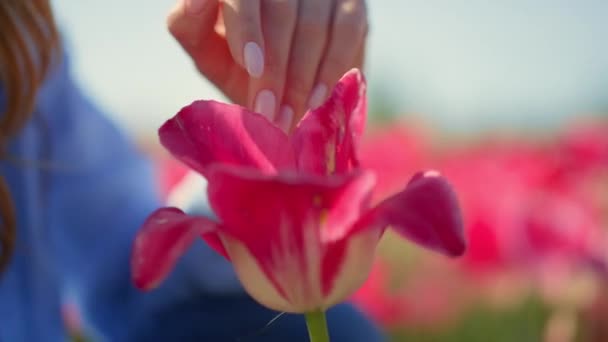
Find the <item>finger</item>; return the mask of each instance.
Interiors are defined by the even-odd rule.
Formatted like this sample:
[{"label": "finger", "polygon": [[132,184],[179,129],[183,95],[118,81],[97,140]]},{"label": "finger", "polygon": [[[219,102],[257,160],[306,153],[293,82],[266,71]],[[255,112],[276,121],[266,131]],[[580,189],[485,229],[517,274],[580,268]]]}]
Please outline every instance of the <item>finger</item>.
[{"label": "finger", "polygon": [[333,20],[331,37],[321,64],[320,70],[308,104],[313,109],[321,105],[328,95],[328,92],[345,72],[354,67],[357,60],[362,58],[357,56],[363,52],[358,51],[363,46],[363,41],[366,39],[368,27],[366,6],[364,0],[337,0]]},{"label": "finger", "polygon": [[223,18],[226,32],[225,33],[231,53],[235,61],[248,72],[251,77],[258,78],[264,73],[264,43],[261,23],[260,10],[260,0],[223,0]]},{"label": "finger", "polygon": [[367,42],[365,38],[364,38],[360,44],[356,53],[353,65],[354,68],[357,68],[362,71],[365,71],[366,55],[366,50]]},{"label": "finger", "polygon": [[168,30],[191,57],[199,71],[210,81],[217,85],[224,85],[227,94],[231,94],[231,99],[238,103],[244,104],[247,94],[242,86],[243,90],[238,91],[240,82],[247,82],[247,74],[235,64],[225,39],[216,32],[215,27],[218,18],[219,4],[218,0],[189,0],[179,2],[171,11],[167,19]]},{"label": "finger", "polygon": [[264,72],[261,78],[251,80],[249,92],[250,96],[250,104],[256,112],[263,114],[273,122],[278,111],[278,105],[282,99],[286,73],[290,51],[291,43],[296,21],[297,9],[297,0],[261,0],[262,20],[262,28],[264,33],[265,53],[265,61]]},{"label": "finger", "polygon": [[[332,10],[332,2],[325,0],[310,0],[306,1],[300,1],[297,20],[292,43],[288,68],[286,77],[285,92],[283,99],[283,105],[284,111],[279,112],[279,121],[288,128],[302,116],[307,108],[307,104],[323,54],[328,37],[328,32],[330,25],[330,18]],[[283,113],[293,113],[291,118],[283,118]]]}]

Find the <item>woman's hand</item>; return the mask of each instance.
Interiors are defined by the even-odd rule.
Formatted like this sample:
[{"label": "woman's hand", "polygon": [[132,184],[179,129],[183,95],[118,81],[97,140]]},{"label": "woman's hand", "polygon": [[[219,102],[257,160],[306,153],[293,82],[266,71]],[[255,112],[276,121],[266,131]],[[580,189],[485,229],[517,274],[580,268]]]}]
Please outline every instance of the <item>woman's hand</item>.
[{"label": "woman's hand", "polygon": [[317,107],[324,101],[341,75],[353,67],[362,67],[365,51],[365,42],[368,29],[367,12],[365,0],[180,0],[168,17],[169,30],[194,61],[199,71],[233,101],[263,114],[288,131],[308,109]]}]

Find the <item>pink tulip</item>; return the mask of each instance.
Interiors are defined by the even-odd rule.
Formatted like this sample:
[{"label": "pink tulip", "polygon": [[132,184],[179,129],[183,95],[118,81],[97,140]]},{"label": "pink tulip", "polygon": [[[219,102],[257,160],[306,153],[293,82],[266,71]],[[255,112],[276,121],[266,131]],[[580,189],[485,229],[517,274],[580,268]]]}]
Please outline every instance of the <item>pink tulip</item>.
[{"label": "pink tulip", "polygon": [[238,106],[209,101],[197,101],[186,107],[161,127],[159,132],[162,144],[178,159],[208,179],[208,200],[219,220],[187,215],[175,208],[162,208],[151,214],[136,237],[132,258],[133,279],[137,287],[147,290],[156,287],[169,273],[178,259],[197,238],[201,237],[212,247],[231,261],[246,291],[260,303],[272,309],[288,312],[307,312],[325,309],[344,300],[363,284],[373,264],[375,247],[388,226],[415,243],[450,256],[462,255],[465,248],[460,214],[455,195],[446,180],[435,171],[421,172],[413,177],[401,192],[372,207],[369,202],[376,183],[373,172],[360,168],[357,156],[357,144],[363,132],[366,116],[365,82],[359,71],[354,70],[347,73],[339,82],[327,102],[321,108],[307,112],[290,137],[261,115]]}]

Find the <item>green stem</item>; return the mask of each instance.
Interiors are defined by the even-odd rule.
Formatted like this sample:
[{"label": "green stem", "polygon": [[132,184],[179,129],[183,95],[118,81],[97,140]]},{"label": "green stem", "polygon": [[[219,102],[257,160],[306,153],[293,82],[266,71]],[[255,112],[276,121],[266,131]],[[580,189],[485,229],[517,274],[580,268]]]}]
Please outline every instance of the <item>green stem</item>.
[{"label": "green stem", "polygon": [[325,312],[321,311],[317,311],[313,312],[305,313],[305,317],[309,335],[310,337],[310,342],[330,342],[325,314]]}]

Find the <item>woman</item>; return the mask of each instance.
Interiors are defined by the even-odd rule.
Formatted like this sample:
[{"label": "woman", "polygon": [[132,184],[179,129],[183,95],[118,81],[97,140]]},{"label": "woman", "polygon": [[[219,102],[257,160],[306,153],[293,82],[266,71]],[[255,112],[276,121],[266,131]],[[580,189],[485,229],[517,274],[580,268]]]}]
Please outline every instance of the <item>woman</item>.
[{"label": "woman", "polygon": [[[154,292],[143,294],[136,291],[130,283],[129,256],[133,236],[144,218],[160,205],[150,166],[126,137],[111,124],[76,86],[70,73],[69,60],[62,48],[48,0],[0,1],[0,135],[2,151],[0,193],[2,225],[0,229],[0,265],[3,273],[0,282],[0,341],[61,341],[67,336],[59,313],[66,300],[77,305],[86,334],[97,340],[122,341],[287,341],[306,340],[306,331],[302,317],[285,315],[268,328],[263,327],[277,314],[259,306],[243,293],[227,265],[216,259],[202,244],[185,257],[168,282]],[[169,16],[169,29],[191,57],[200,72],[234,101],[262,112],[287,130],[307,109],[321,103],[328,90],[343,72],[362,63],[366,30],[366,9],[362,0],[224,0],[185,0],[179,2]],[[372,341],[380,339],[378,333],[362,316],[349,306],[338,306],[328,314],[333,341]]]}]

